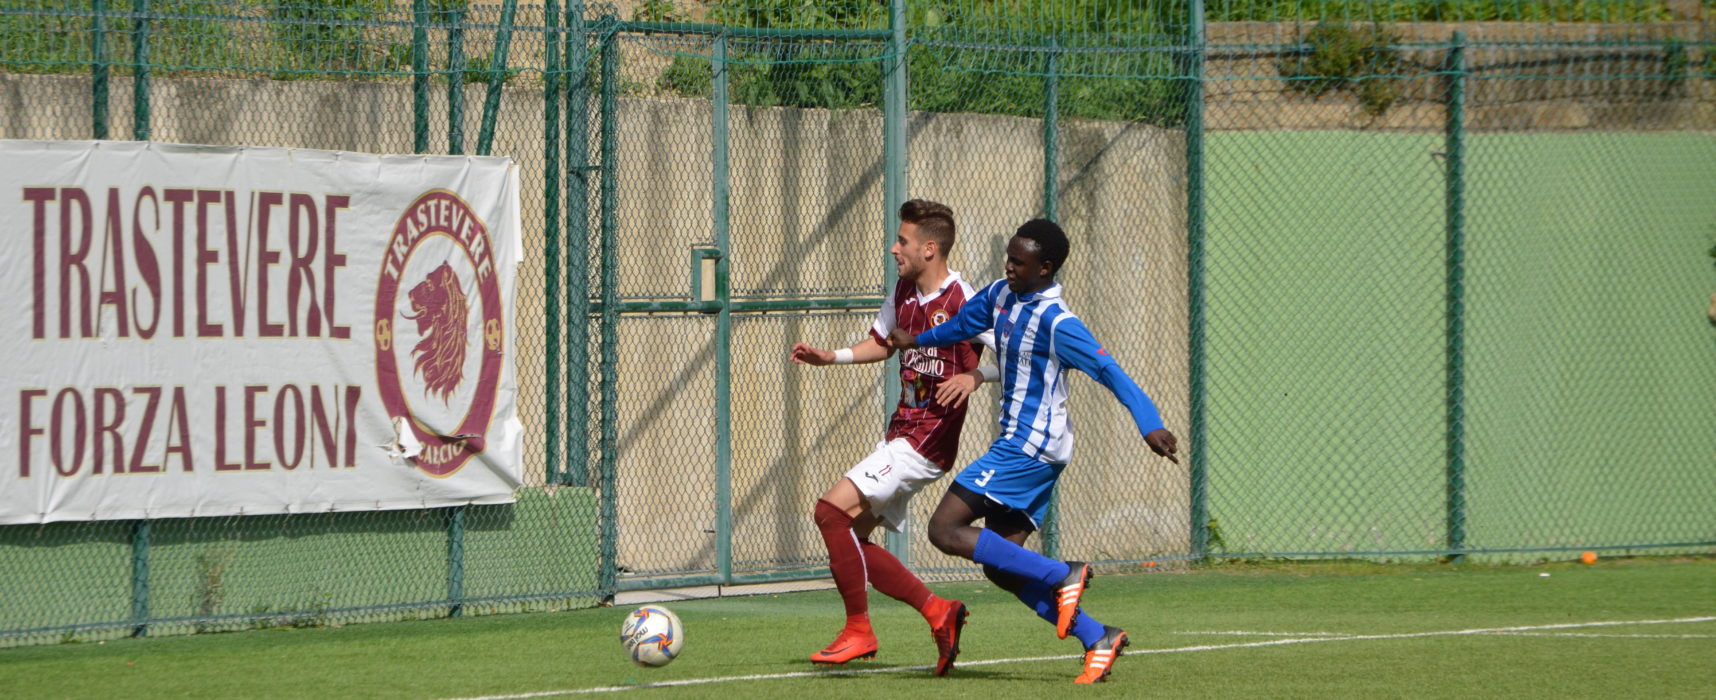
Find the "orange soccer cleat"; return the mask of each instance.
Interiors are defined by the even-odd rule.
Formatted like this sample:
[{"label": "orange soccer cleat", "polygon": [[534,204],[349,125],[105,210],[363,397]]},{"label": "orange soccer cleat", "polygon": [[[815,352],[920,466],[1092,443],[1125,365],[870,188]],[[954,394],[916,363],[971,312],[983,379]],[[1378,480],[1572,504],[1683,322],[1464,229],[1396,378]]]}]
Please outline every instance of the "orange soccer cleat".
[{"label": "orange soccer cleat", "polygon": [[1124,648],[1129,645],[1129,638],[1122,629],[1105,626],[1105,634],[1086,651],[1083,671],[1075,680],[1075,684],[1088,684],[1106,681],[1116,660],[1122,653]]},{"label": "orange soccer cleat", "polygon": [[828,647],[810,656],[812,663],[827,665],[841,665],[856,659],[874,658],[878,650],[878,640],[872,631],[857,631],[845,627]]},{"label": "orange soccer cleat", "polygon": [[1056,624],[1056,633],[1058,638],[1065,639],[1078,610],[1080,601],[1092,575],[1090,566],[1084,562],[1069,561],[1070,572],[1057,589],[1058,603],[1058,614]]},{"label": "orange soccer cleat", "polygon": [[968,614],[966,606],[959,601],[938,599],[931,604],[933,608],[926,611],[925,617],[930,621],[932,635],[938,650],[938,659],[934,669],[935,676],[945,676],[953,667],[959,652],[959,639]]}]

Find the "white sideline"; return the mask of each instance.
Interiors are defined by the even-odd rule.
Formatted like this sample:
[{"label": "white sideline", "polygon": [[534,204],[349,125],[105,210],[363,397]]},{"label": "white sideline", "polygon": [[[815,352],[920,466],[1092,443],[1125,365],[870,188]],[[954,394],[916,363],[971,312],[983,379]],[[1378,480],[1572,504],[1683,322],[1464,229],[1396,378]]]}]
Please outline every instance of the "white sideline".
[{"label": "white sideline", "polygon": [[[1129,650],[1124,655],[1179,653],[1344,641],[1405,639],[1446,636],[1529,633],[1550,630],[1639,625],[1682,624],[1716,621],[1716,615],[1669,619],[1598,621],[1544,625],[1479,628],[1408,633],[1331,636],[1307,636],[1243,643]],[[930,665],[811,671],[688,679],[628,685],[556,690],[517,694],[482,696],[452,700],[521,700],[565,695],[614,692],[642,689],[687,686],[717,683],[813,677],[855,675],[930,670]],[[1065,655],[972,661],[960,661],[957,666],[962,667],[1078,659],[1081,655]]]},{"label": "white sideline", "polygon": [[1187,636],[1252,636],[1275,637],[1350,637],[1352,633],[1322,632],[1278,632],[1232,630],[1228,631],[1179,631],[1172,634]]},{"label": "white sideline", "polygon": [[1716,634],[1683,634],[1679,635],[1665,634],[1658,635],[1644,634],[1600,634],[1578,633],[1548,633],[1526,632],[1505,632],[1496,634],[1496,636],[1556,637],[1563,638],[1621,638],[1644,639],[1716,639]]}]

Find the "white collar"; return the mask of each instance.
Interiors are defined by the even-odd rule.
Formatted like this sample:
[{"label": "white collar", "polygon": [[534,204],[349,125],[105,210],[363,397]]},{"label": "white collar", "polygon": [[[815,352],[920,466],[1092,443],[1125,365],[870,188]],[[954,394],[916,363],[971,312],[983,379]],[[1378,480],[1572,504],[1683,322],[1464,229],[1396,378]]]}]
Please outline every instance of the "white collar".
[{"label": "white collar", "polygon": [[934,293],[927,295],[922,294],[918,289],[915,281],[911,282],[913,290],[917,293],[917,299],[920,304],[927,304],[940,296],[944,293],[953,285],[960,281],[960,275],[957,271],[949,270],[946,277]]}]

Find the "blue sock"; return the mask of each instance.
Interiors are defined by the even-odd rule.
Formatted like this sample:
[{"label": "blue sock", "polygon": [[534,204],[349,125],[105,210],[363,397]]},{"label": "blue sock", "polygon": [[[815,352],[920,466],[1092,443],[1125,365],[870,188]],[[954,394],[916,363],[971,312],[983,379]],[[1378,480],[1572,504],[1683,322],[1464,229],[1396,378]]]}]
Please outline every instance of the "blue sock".
[{"label": "blue sock", "polygon": [[[1058,609],[1054,595],[1049,587],[1031,583],[1025,586],[1017,595],[1020,600],[1033,609],[1039,617],[1050,623],[1057,622]],[[1105,626],[1080,609],[1077,613],[1068,633],[1078,638],[1087,650],[1105,635]]]},{"label": "blue sock", "polygon": [[1015,596],[1033,610],[1039,617],[1051,623],[1057,623],[1058,611],[1055,597],[1049,587],[1033,582],[1029,582]]},{"label": "blue sock", "polygon": [[1087,650],[1104,636],[1106,628],[1103,624],[1086,614],[1081,609],[1077,614],[1069,630],[1069,635],[1077,637]]},{"label": "blue sock", "polygon": [[1031,582],[1039,582],[1046,586],[1056,586],[1070,574],[1070,568],[1063,562],[1048,558],[1016,544],[986,528],[981,530],[973,555],[973,560],[978,563],[988,565]]}]

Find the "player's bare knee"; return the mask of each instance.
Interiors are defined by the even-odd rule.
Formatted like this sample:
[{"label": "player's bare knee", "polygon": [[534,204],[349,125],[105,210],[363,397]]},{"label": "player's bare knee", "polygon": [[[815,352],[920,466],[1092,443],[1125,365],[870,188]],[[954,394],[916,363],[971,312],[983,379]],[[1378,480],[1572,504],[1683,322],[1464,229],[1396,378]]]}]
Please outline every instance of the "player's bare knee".
[{"label": "player's bare knee", "polygon": [[951,555],[969,557],[969,553],[963,551],[958,534],[959,527],[943,523],[938,523],[932,520],[929,526],[927,534],[932,545],[942,552]]},{"label": "player's bare knee", "polygon": [[840,477],[820,498],[850,514],[855,510],[864,504],[864,495],[848,477]]}]

